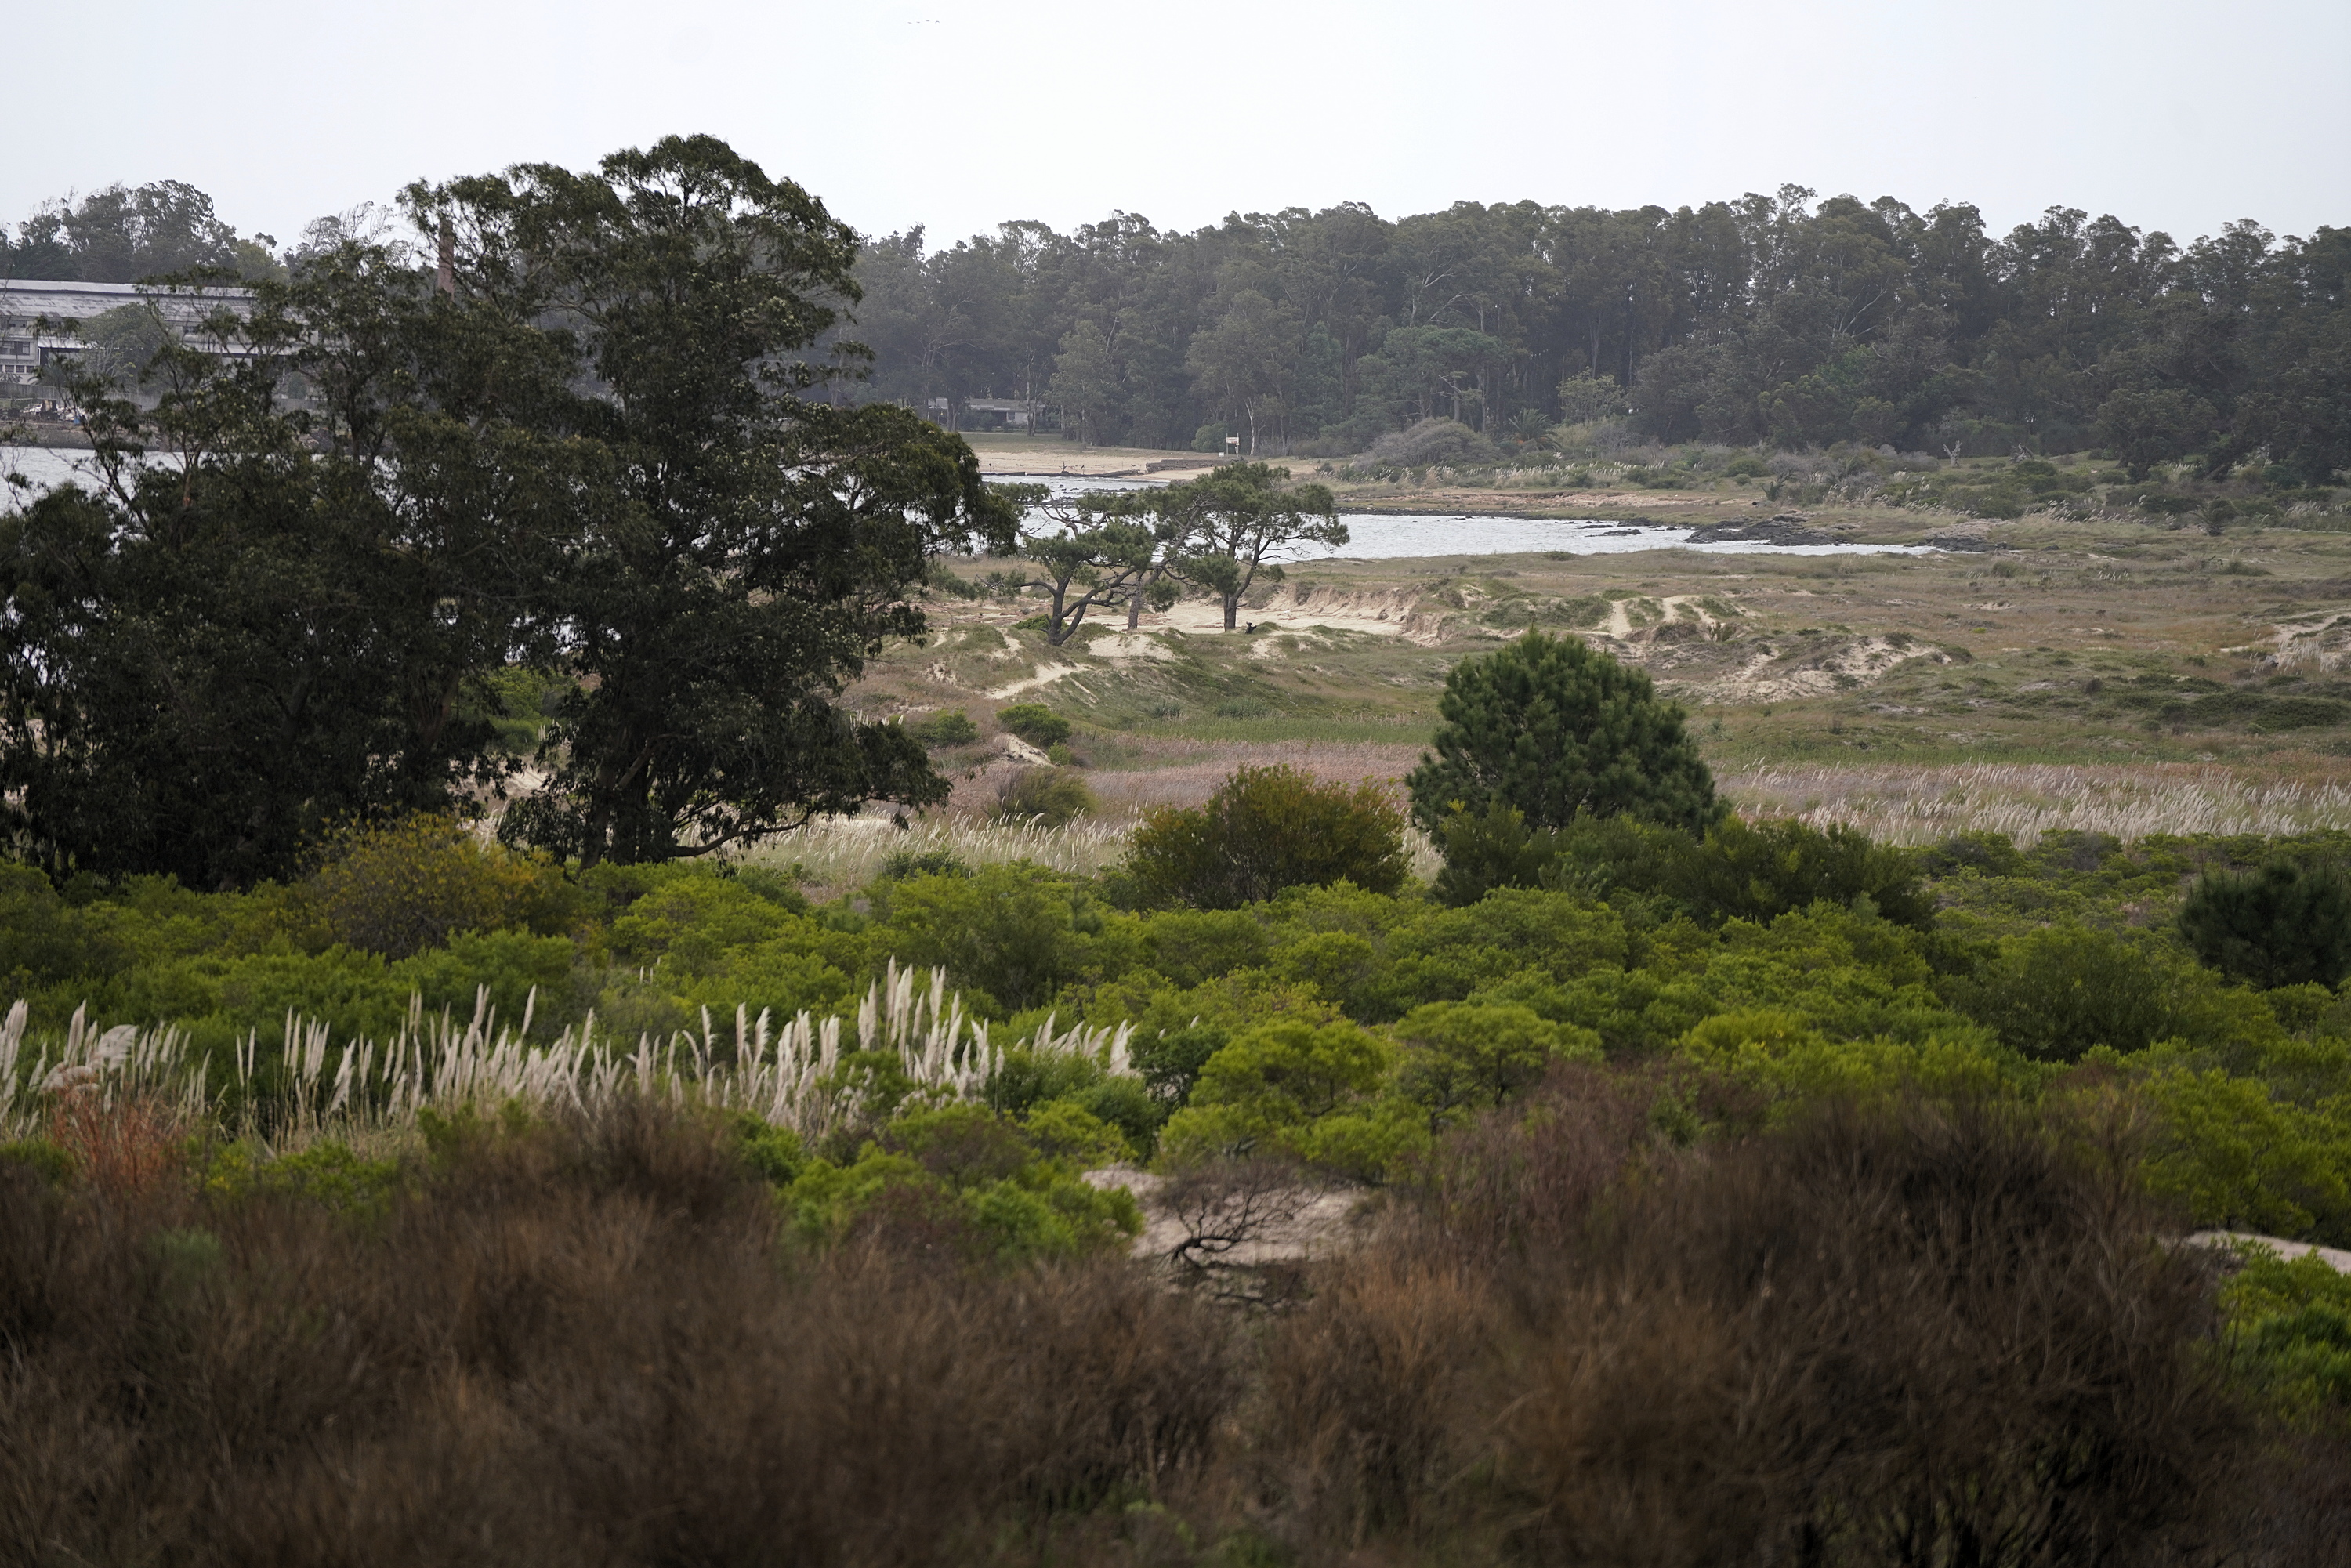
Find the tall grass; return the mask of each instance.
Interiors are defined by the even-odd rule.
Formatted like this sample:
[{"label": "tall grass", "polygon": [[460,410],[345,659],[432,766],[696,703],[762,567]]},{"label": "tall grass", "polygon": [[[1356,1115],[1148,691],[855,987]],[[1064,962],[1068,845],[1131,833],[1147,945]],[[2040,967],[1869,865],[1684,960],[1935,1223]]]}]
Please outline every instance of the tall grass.
[{"label": "tall grass", "polygon": [[[1096,876],[1125,857],[1131,834],[1148,809],[1161,805],[1193,805],[1205,799],[1233,771],[1228,758],[1217,764],[1143,774],[1102,774],[1093,779],[1100,792],[1113,800],[1113,810],[1057,827],[948,815],[908,822],[902,830],[886,818],[827,818],[747,853],[743,862],[791,871],[802,884],[820,891],[862,887],[882,874],[893,860],[912,861],[943,852],[967,865],[1028,861],[1072,876]],[[1417,828],[1406,828],[1406,849],[1416,876],[1432,878],[1442,861],[1433,843]]]},{"label": "tall grass", "polygon": [[[426,1013],[418,998],[393,1038],[332,1040],[326,1025],[287,1014],[278,1058],[265,1073],[256,1035],[240,1040],[225,1073],[172,1027],[94,1029],[78,1010],[64,1035],[45,1040],[26,1040],[27,1004],[19,999],[0,1023],[0,1139],[26,1138],[44,1127],[61,1100],[101,1107],[162,1103],[191,1124],[210,1120],[298,1136],[414,1125],[423,1114],[518,1104],[547,1113],[593,1113],[628,1098],[737,1110],[812,1136],[860,1118],[872,1074],[846,1058],[850,1051],[884,1055],[913,1085],[912,1103],[946,1103],[976,1099],[1004,1058],[1004,1048],[946,987],[944,969],[922,977],[890,961],[851,1019],[799,1013],[780,1024],[765,1009],[754,1019],[740,1007],[726,1028],[704,1010],[700,1029],[624,1043],[599,1031],[593,1014],[545,1046],[528,1043],[535,990],[519,1023],[503,1024],[482,989],[470,1019]],[[1115,1075],[1131,1075],[1128,1027],[1058,1029],[1051,1016],[1019,1047],[1037,1054],[1087,1055]]]},{"label": "tall grass", "polygon": [[1815,826],[1846,825],[1886,842],[1929,843],[1965,831],[2001,831],[2028,848],[2046,832],[2092,831],[2131,841],[2155,834],[2288,834],[2326,828],[2351,828],[2351,790],[2339,784],[2246,779],[2220,769],[2190,765],[2126,767],[1985,764],[1948,766],[1820,767],[1766,766],[1723,778],[1722,790],[1745,815],[1795,815]]},{"label": "tall grass", "polygon": [[948,816],[909,821],[903,830],[885,818],[823,818],[744,857],[748,863],[794,869],[801,883],[819,888],[852,888],[872,882],[894,857],[948,853],[967,865],[1026,860],[1071,875],[1092,876],[1123,856],[1134,818],[1120,814],[1083,818],[1057,828]]}]

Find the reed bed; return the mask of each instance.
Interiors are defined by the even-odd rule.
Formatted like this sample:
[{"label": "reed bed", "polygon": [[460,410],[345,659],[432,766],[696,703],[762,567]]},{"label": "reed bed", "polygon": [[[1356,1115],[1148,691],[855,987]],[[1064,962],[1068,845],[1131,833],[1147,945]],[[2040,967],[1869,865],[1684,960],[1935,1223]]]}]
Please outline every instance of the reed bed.
[{"label": "reed bed", "polygon": [[[265,1072],[257,1034],[246,1035],[224,1072],[171,1026],[97,1028],[78,1009],[62,1037],[27,1040],[27,1003],[19,999],[0,1022],[0,1141],[36,1135],[57,1103],[169,1105],[184,1123],[252,1125],[263,1111],[281,1135],[314,1136],[331,1130],[359,1134],[414,1125],[423,1115],[523,1104],[537,1110],[601,1110],[625,1098],[737,1110],[810,1136],[860,1117],[867,1074],[844,1059],[848,1051],[887,1053],[914,1085],[912,1103],[943,1104],[976,1099],[1003,1060],[1006,1049],[947,988],[944,970],[901,969],[893,959],[851,1019],[799,1013],[785,1022],[739,1008],[726,1028],[704,1010],[700,1029],[627,1044],[598,1031],[593,1014],[545,1046],[528,1043],[531,1003],[517,1026],[500,1023],[483,989],[471,1019],[426,1013],[418,999],[394,1039],[332,1040],[325,1025],[287,1014],[279,1056]],[[1059,1029],[1050,1018],[1016,1048],[1035,1053],[1090,1056],[1114,1075],[1130,1075],[1129,1027]]]},{"label": "reed bed", "polygon": [[747,853],[743,863],[792,870],[798,880],[812,888],[852,888],[872,882],[893,858],[948,854],[967,865],[1027,861],[1071,875],[1092,876],[1121,858],[1137,819],[1129,812],[1084,817],[1060,828],[950,815],[907,821],[904,828],[878,816],[824,818]]},{"label": "reed bed", "polygon": [[1723,792],[1744,815],[1797,817],[1815,826],[1845,825],[1885,841],[1922,845],[1967,831],[1998,831],[2028,848],[2047,832],[2097,831],[2127,841],[2156,834],[2286,834],[2351,826],[2351,789],[2340,784],[2246,779],[2224,770],[2189,764],[2134,767],[1983,764],[1938,767],[1764,767],[1723,778]]}]

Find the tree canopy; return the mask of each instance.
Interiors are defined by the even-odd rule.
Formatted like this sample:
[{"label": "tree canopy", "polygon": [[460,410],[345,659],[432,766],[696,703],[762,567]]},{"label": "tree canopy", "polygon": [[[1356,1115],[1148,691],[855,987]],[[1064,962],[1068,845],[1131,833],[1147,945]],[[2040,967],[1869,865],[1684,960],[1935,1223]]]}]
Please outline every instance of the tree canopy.
[{"label": "tree canopy", "polygon": [[840,362],[802,356],[854,296],[852,236],[812,197],[707,138],[673,138],[581,174],[538,164],[403,194],[417,232],[458,236],[455,289],[441,293],[423,251],[343,238],[258,290],[241,364],[162,344],[144,373],[157,404],[144,410],[85,377],[102,483],[54,489],[0,527],[10,589],[0,640],[0,772],[17,842],[54,870],[166,871],[204,886],[286,873],[321,826],[355,813],[468,810],[517,781],[521,761],[495,746],[507,672],[534,669],[556,692],[533,788],[505,815],[504,832],[590,863],[693,856],[875,798],[921,803],[945,793],[915,741],[842,711],[835,699],[884,639],[922,631],[908,594],[940,549],[1011,544],[1012,509],[987,491],[962,439],[890,405],[833,407],[801,395]]},{"label": "tree canopy", "polygon": [[1701,830],[1720,815],[1710,775],[1677,706],[1657,698],[1649,676],[1585,645],[1580,639],[1531,632],[1493,653],[1462,660],[1447,674],[1433,754],[1426,754],[1406,783],[1416,819],[1433,832],[1457,811],[1482,817],[1498,800],[1534,829],[1563,829],[1579,817],[1625,814],[1668,825]]},{"label": "tree canopy", "polygon": [[1167,486],[1153,501],[1167,547],[1162,560],[1167,574],[1220,601],[1225,631],[1236,629],[1239,603],[1259,579],[1280,582],[1285,570],[1273,557],[1288,546],[1301,543],[1345,545],[1350,534],[1337,517],[1330,490],[1318,485],[1291,486],[1290,471],[1258,462],[1223,464],[1199,479]]},{"label": "tree canopy", "polygon": [[275,276],[281,268],[271,249],[277,240],[266,234],[242,237],[216,214],[211,196],[183,181],[160,181],[135,187],[111,184],[78,199],[52,202],[19,224],[14,240],[0,233],[0,276],[101,283],[137,282],[204,267],[225,268],[250,277]]}]

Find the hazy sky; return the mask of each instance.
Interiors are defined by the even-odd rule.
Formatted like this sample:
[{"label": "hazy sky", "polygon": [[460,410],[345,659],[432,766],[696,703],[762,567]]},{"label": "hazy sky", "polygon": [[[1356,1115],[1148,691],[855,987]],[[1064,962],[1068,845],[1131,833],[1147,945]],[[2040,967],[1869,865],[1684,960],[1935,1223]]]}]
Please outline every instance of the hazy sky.
[{"label": "hazy sky", "polygon": [[1390,217],[1468,200],[1671,206],[1796,183],[1829,193],[1974,201],[2000,230],[2062,204],[2190,238],[2243,216],[2288,233],[2351,224],[2351,0],[1648,0],[1608,5],[1513,0],[1132,5],[1062,0],[611,4],[605,0],[402,0],[399,5],[120,0],[102,11],[56,4],[0,11],[0,56],[31,68],[11,71],[0,216],[11,223],[63,192],[170,177],[208,190],[229,223],[291,241],[310,216],[390,196],[403,182],[547,160],[584,168],[604,152],[678,131],[716,132],[869,233],[926,224],[935,243],[1022,217],[1066,227],[1124,208],[1175,229],[1211,224],[1226,213],[1362,200]]}]

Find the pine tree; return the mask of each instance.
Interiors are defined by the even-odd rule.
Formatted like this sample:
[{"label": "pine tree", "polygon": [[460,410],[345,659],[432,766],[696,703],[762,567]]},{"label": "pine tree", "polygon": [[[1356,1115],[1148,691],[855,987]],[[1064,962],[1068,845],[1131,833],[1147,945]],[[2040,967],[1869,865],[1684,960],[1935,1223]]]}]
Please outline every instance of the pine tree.
[{"label": "pine tree", "polygon": [[1495,799],[1520,812],[1530,829],[1562,828],[1581,813],[1604,816],[1625,814],[1698,831],[1721,816],[1711,780],[1677,706],[1657,698],[1649,677],[1577,641],[1531,632],[1495,653],[1458,663],[1447,676],[1434,755],[1426,754],[1407,782],[1415,817],[1433,833],[1457,810],[1482,815]]},{"label": "pine tree", "polygon": [[2264,988],[2309,983],[2333,987],[2351,969],[2351,887],[2331,868],[2301,868],[2287,861],[2275,861],[2251,873],[2209,873],[2191,890],[2179,915],[2180,930],[2203,964]]}]

